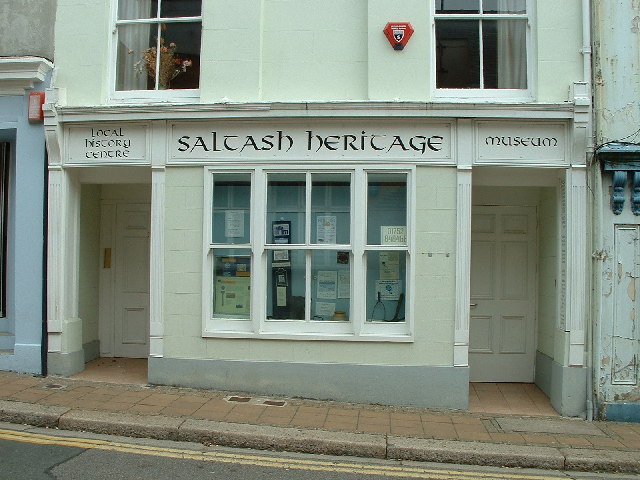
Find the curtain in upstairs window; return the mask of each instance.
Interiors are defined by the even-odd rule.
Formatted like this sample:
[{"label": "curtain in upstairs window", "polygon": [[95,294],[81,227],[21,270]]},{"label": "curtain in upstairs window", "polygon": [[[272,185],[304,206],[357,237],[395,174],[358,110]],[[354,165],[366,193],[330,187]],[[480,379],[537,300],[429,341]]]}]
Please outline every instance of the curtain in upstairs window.
[{"label": "curtain in upstairs window", "polygon": [[[508,89],[527,89],[527,64],[526,39],[527,21],[523,19],[517,19],[509,20],[505,19],[497,21],[497,85],[493,88]],[[498,0],[499,13],[515,13],[523,8],[523,0]]]},{"label": "curtain in upstairs window", "polygon": [[[117,90],[146,90],[148,77],[144,70],[140,71],[136,64],[142,60],[144,50],[150,47],[150,34],[151,24],[132,24],[130,25],[121,25],[118,29],[118,47]],[[157,16],[152,11],[152,0],[120,0],[118,7],[118,19],[143,19]]]}]

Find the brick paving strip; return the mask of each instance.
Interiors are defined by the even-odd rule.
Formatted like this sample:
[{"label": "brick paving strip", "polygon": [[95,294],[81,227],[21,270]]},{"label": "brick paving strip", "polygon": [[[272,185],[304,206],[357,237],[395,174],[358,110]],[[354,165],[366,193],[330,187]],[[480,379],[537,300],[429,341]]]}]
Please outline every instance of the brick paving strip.
[{"label": "brick paving strip", "polygon": [[0,421],[74,430],[130,436],[192,441],[230,446],[371,457],[473,464],[561,469],[597,470],[640,473],[640,424],[591,422],[576,419],[467,413],[460,411],[391,407],[289,398],[265,398],[246,394],[160,386],[124,385],[54,377],[43,378],[8,372],[0,372]]}]

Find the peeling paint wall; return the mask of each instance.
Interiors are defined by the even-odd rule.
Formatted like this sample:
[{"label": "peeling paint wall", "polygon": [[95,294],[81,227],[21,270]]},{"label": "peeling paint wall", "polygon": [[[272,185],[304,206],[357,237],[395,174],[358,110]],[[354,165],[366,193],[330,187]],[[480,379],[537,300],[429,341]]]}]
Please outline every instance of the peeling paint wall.
[{"label": "peeling paint wall", "polygon": [[[598,403],[636,403],[640,412],[640,291],[640,216],[633,215],[629,203],[629,187],[625,193],[625,206],[621,215],[614,215],[611,209],[612,175],[606,171],[602,175],[602,188],[599,197],[602,215],[601,238],[596,238],[597,251],[593,252],[594,264],[599,271],[600,288],[594,292],[600,299],[598,315],[594,316],[594,389]],[[640,0],[593,0],[594,107],[597,144],[619,140],[640,143]]]},{"label": "peeling paint wall", "polygon": [[[624,138],[632,134],[640,128],[640,0],[593,0],[594,39],[594,84],[597,136],[596,140],[598,144]],[[640,142],[640,134],[635,140]]]},{"label": "peeling paint wall", "polygon": [[53,60],[54,44],[54,29],[56,4],[56,0],[1,0],[0,5],[0,30],[2,37],[0,44],[0,56],[38,56]]}]

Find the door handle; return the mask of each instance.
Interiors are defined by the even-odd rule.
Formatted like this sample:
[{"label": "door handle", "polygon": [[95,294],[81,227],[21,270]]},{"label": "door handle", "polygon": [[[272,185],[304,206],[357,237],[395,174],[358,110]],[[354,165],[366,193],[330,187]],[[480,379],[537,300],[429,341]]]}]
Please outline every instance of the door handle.
[{"label": "door handle", "polygon": [[470,307],[476,307],[479,305],[476,303],[472,303],[474,304],[470,304]]}]

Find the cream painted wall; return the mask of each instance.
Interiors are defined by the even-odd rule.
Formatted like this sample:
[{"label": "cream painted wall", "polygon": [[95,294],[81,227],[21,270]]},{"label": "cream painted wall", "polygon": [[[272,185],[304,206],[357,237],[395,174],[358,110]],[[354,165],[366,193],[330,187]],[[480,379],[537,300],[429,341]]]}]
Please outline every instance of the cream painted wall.
[{"label": "cream painted wall", "polygon": [[81,185],[80,235],[79,286],[78,300],[79,304],[79,316],[82,320],[82,340],[83,344],[98,340],[99,298],[100,218],[100,185]]},{"label": "cream painted wall", "polygon": [[[381,0],[329,0],[320,3],[309,0],[203,0],[203,39],[200,102],[311,101],[370,100],[429,101],[432,57],[430,3],[423,0],[406,0],[402,2],[388,2]],[[80,2],[58,1],[55,51],[56,67],[55,86],[66,88],[68,105],[89,105],[106,103],[111,87],[110,54],[112,35],[109,1],[85,0]],[[569,88],[573,82],[582,80],[581,0],[561,2],[538,0],[536,8],[535,52],[537,56],[537,101],[556,102],[569,100]],[[381,32],[388,21],[410,21],[416,30],[405,51],[394,51]]]},{"label": "cream painted wall", "polygon": [[[417,169],[417,204],[416,243],[416,284],[421,288],[416,293],[416,312],[415,343],[409,344],[350,342],[347,349],[344,342],[318,341],[231,339],[202,339],[202,322],[201,282],[203,246],[202,217],[203,173],[201,168],[167,168],[166,177],[165,298],[164,356],[171,358],[199,358],[303,362],[329,362],[422,365],[451,365],[453,360],[453,342],[455,293],[456,199],[456,170],[452,168],[438,168],[430,167]],[[438,254],[428,258],[427,252],[450,252],[450,257]]]},{"label": "cream painted wall", "polygon": [[110,26],[111,21],[109,1],[101,0],[58,0],[55,31],[55,72],[52,86],[65,88],[67,93],[67,104],[72,105],[104,104],[107,98],[110,58],[109,53],[111,39]]},{"label": "cream painted wall", "polygon": [[554,337],[562,333],[557,330],[558,306],[557,297],[558,291],[557,287],[559,259],[558,254],[559,233],[558,202],[555,188],[540,188],[540,202],[538,216],[538,253],[539,257],[538,264],[538,339],[537,350],[554,359]]}]

